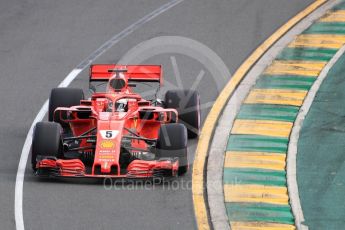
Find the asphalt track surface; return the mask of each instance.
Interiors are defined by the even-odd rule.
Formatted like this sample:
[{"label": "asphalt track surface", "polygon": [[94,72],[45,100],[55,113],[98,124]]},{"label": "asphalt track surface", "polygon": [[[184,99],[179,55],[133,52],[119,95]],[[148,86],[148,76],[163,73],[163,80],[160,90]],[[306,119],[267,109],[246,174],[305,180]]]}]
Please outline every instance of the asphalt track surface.
[{"label": "asphalt track surface", "polygon": [[[22,146],[29,128],[38,111],[48,96],[51,88],[56,87],[74,67],[106,41],[139,19],[153,11],[168,1],[151,0],[147,1],[113,1],[109,0],[95,1],[9,1],[1,0],[0,5],[0,108],[0,147],[1,151],[0,172],[0,229],[15,229],[14,212],[14,190],[16,173]],[[25,229],[196,229],[190,185],[191,173],[177,180],[179,185],[157,186],[121,186],[116,189],[106,190],[101,182],[93,181],[42,181],[33,176],[28,163],[25,178],[23,196],[23,210]],[[214,1],[186,0],[142,26],[132,34],[122,40],[95,61],[99,63],[106,63],[118,61],[126,51],[143,41],[160,36],[181,36],[193,39],[203,43],[219,55],[232,73],[254,49],[286,21],[313,1],[289,0],[250,0]],[[204,66],[194,60],[183,55],[165,54],[147,59],[147,63],[163,64],[166,78],[174,75],[171,60],[175,60],[181,73],[183,86],[189,89]],[[211,102],[216,99],[219,89],[215,86],[213,78],[206,70],[204,77],[198,86],[203,103]],[[84,71],[71,85],[75,87],[82,87],[87,93],[87,71]],[[190,161],[193,157],[196,141],[189,141]],[[229,79],[217,79],[222,86]],[[207,114],[206,108],[202,114],[203,120]],[[172,77],[169,82],[175,82]]]}]

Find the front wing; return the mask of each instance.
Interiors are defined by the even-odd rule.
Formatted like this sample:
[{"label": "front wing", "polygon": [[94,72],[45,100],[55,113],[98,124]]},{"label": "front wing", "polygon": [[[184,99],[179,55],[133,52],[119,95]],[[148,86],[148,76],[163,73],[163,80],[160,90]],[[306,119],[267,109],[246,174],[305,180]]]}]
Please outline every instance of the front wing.
[{"label": "front wing", "polygon": [[101,178],[143,178],[166,177],[171,177],[176,176],[178,171],[179,163],[178,159],[174,158],[167,158],[156,160],[149,161],[141,160],[137,159],[132,161],[128,166],[125,174],[116,175],[112,174],[102,174],[86,173],[86,169],[85,166],[81,160],[77,159],[66,160],[64,159],[47,158],[38,162],[36,166],[36,175],[44,177],[78,177]]}]

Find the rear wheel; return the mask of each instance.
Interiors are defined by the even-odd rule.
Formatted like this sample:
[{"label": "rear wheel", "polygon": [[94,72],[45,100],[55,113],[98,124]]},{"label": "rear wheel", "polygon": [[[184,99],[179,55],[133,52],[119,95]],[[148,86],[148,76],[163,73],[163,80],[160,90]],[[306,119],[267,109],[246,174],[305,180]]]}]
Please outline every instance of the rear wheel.
[{"label": "rear wheel", "polygon": [[178,117],[180,122],[186,125],[188,132],[188,138],[195,138],[199,136],[200,132],[200,122],[201,118],[200,117],[201,112],[200,111],[200,97],[197,91],[191,90],[169,90],[165,95],[165,99],[164,103],[166,108],[175,108],[178,112]]},{"label": "rear wheel", "polygon": [[50,121],[54,121],[59,123],[62,125],[64,125],[60,120],[58,116],[54,116],[54,112],[57,107],[69,107],[73,106],[80,105],[80,100],[84,99],[84,94],[82,90],[83,89],[73,88],[53,88],[51,92],[49,100],[49,107],[48,120]]},{"label": "rear wheel", "polygon": [[49,157],[62,158],[62,141],[61,136],[62,132],[62,128],[60,124],[53,122],[38,122],[35,127],[34,130],[32,144],[32,154],[31,158],[32,168],[36,170],[37,157]]},{"label": "rear wheel", "polygon": [[157,148],[156,157],[157,159],[164,158],[179,158],[179,165],[178,174],[181,175],[185,174],[188,170],[188,166],[187,143],[187,129],[183,124],[179,124],[175,123],[176,124],[165,124],[161,125],[157,141]]}]

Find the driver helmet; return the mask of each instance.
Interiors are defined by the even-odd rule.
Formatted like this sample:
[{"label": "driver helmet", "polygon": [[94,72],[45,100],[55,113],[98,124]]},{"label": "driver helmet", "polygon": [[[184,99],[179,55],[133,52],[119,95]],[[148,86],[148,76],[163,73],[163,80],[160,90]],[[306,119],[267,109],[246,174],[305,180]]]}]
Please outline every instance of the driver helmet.
[{"label": "driver helmet", "polygon": [[115,111],[118,112],[127,112],[128,108],[128,100],[126,99],[121,99],[115,102]]}]

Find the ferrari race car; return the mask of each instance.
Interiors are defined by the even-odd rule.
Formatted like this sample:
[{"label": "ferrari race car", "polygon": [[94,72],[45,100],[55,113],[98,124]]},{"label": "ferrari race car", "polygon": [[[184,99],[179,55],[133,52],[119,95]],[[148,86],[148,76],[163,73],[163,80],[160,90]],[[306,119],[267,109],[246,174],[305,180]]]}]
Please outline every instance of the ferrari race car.
[{"label": "ferrari race car", "polygon": [[90,66],[90,86],[95,83],[108,85],[103,92],[96,92],[96,87],[90,87],[92,94],[90,99],[85,100],[82,89],[70,88],[55,88],[50,93],[48,122],[40,122],[36,124],[33,135],[31,164],[36,175],[52,177],[95,177],[128,178],[167,177],[185,174],[189,168],[187,152],[187,139],[198,137],[200,129],[200,101],[199,94],[193,90],[168,90],[163,101],[156,98],[147,100],[133,90],[137,84],[158,83],[158,91],[163,82],[161,66],[147,65],[125,65],[100,64]]}]

